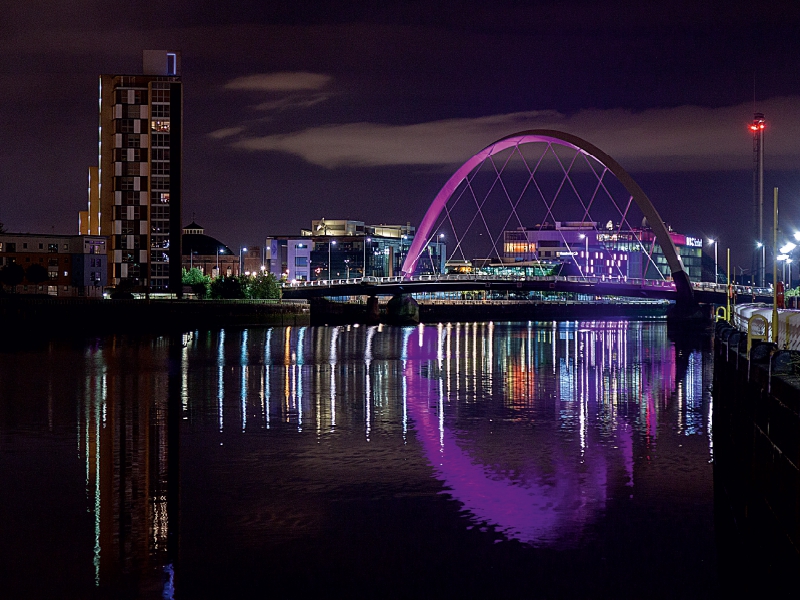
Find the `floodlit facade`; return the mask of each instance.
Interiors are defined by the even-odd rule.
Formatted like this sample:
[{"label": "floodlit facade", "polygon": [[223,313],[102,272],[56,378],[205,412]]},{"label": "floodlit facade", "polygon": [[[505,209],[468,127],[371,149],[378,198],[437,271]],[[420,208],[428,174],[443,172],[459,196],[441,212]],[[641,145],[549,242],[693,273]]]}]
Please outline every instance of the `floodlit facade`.
[{"label": "floodlit facade", "polygon": [[126,282],[144,291],[180,293],[182,124],[183,97],[179,53],[159,50],[143,52],[143,73],[138,75],[101,75],[99,93],[99,166],[89,170],[89,207],[80,214],[80,231],[85,234],[108,236],[109,284],[116,285]]}]

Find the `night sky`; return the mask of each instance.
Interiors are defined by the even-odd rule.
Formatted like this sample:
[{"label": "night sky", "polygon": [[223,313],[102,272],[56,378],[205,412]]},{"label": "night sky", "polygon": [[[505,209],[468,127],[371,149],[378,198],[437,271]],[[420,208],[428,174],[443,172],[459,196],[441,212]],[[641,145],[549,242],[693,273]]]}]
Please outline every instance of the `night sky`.
[{"label": "night sky", "polygon": [[610,154],[634,177],[675,230],[699,236],[720,236],[720,248],[733,247],[735,262],[750,268],[753,153],[749,125],[755,109],[766,114],[765,175],[766,223],[771,224],[772,187],[780,187],[781,229],[791,233],[800,226],[800,2],[745,2],[442,1],[231,2],[206,1],[118,2],[74,0],[70,3],[2,0],[0,94],[0,219],[11,232],[77,233],[77,212],[86,207],[87,167],[97,164],[97,94],[99,73],[140,73],[142,49],[180,50],[185,91],[184,184],[184,223],[194,219],[231,247],[261,243],[267,234],[296,234],[314,218],[350,218],[372,223],[418,223],[439,189],[463,161],[496,139],[521,130],[547,127],[580,136]]}]

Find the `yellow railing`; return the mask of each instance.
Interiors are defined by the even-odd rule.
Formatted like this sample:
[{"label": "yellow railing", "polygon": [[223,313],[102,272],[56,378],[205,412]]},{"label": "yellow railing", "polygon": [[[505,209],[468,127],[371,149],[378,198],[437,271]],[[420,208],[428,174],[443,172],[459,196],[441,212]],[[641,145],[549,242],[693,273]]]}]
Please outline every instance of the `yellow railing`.
[{"label": "yellow railing", "polygon": [[[758,314],[754,314],[748,319],[747,332],[747,353],[748,357],[751,349],[753,340],[767,341],[769,333],[769,324],[766,318],[762,315]],[[753,332],[753,328],[754,322],[759,320],[763,323],[763,334],[757,334]]]}]

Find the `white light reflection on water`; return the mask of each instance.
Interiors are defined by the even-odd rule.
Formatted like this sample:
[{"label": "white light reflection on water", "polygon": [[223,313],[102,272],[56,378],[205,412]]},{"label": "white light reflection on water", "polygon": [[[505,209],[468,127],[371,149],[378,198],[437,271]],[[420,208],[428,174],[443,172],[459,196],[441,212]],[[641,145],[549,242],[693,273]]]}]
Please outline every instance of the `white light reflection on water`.
[{"label": "white light reflection on water", "polygon": [[[627,406],[639,404],[639,399],[644,398],[642,431],[654,440],[658,433],[660,406],[667,406],[670,396],[656,392],[675,390],[675,355],[668,349],[660,348],[657,356],[642,355],[642,344],[632,346],[628,339],[628,323],[592,324],[592,329],[567,324],[561,332],[544,339],[553,347],[563,340],[556,397],[561,405],[562,426],[566,432],[576,431],[579,435],[579,453],[591,467],[585,476],[564,472],[558,477],[554,488],[535,483],[542,477],[534,471],[518,472],[509,480],[475,458],[476,447],[468,445],[463,449],[463,432],[457,436],[449,429],[444,390],[453,390],[452,386],[440,387],[436,405],[436,426],[428,430],[425,402],[409,402],[410,416],[423,440],[428,435],[436,440],[436,457],[429,455],[454,495],[475,514],[477,521],[485,520],[496,523],[508,534],[534,544],[550,539],[563,528],[559,523],[564,520],[587,522],[603,507],[607,484],[605,471],[611,466],[609,451],[619,457],[627,477],[626,485],[632,488],[634,479],[634,428],[629,421]],[[589,420],[607,422],[613,433],[613,446],[604,448],[591,439]],[[447,368],[441,369],[438,349],[443,346],[438,338],[435,358],[439,376],[452,376]],[[599,344],[602,359],[598,369],[592,368],[590,359]],[[579,510],[565,509],[564,495],[578,499]],[[475,339],[473,335],[470,375],[477,374]],[[478,389],[472,386],[464,400],[472,402]],[[411,396],[426,396],[421,382]],[[407,365],[405,382],[417,382]],[[691,382],[694,361],[699,359],[699,354],[690,360],[689,377]],[[506,379],[513,379],[513,368],[505,368]],[[631,368],[631,352],[635,355],[636,369]],[[484,339],[482,346],[487,350],[492,343]],[[493,505],[501,498],[502,511]],[[642,366],[646,367],[647,379],[642,378]],[[537,514],[536,520],[529,517],[531,509]],[[594,327],[601,330],[601,338],[595,335]],[[501,364],[509,364],[507,356],[501,359]],[[589,385],[592,378],[600,387]],[[491,328],[481,334],[491,336]],[[599,392],[590,396],[590,389]],[[592,350],[580,352],[580,347]],[[520,487],[528,491],[519,494]],[[483,377],[490,371],[485,367]]]},{"label": "white light reflection on water", "polygon": [[244,330],[242,334],[241,345],[241,381],[240,385],[241,411],[241,430],[244,434],[246,430],[247,420],[247,406],[248,384],[248,375],[249,371],[248,360],[248,348],[249,330]]},{"label": "white light reflection on water", "polygon": [[[316,423],[316,434],[337,430],[337,439],[356,432],[360,443],[391,448],[393,439],[422,451],[450,496],[460,502],[476,524],[491,523],[501,534],[535,546],[574,544],[585,528],[600,516],[623,484],[633,494],[644,457],[651,456],[656,436],[668,434],[683,419],[683,436],[711,435],[704,409],[703,360],[699,352],[689,355],[685,372],[676,376],[676,357],[661,326],[611,322],[569,323],[555,325],[454,324],[397,328],[279,328],[241,334],[241,348],[236,344],[240,365],[225,365],[226,332],[196,341],[182,349],[181,404],[188,396],[188,428],[203,431],[204,424],[223,433],[223,410],[241,410],[244,435],[261,433],[270,436],[291,430],[303,437],[303,424]],[[99,453],[89,449],[102,428],[103,402],[98,396],[84,411],[87,490],[96,497],[97,561],[100,555],[100,488],[92,474],[100,469]],[[325,458],[339,469],[350,469],[344,458],[335,452]],[[200,358],[212,352],[216,359],[204,374]],[[362,450],[352,441],[351,460],[364,460]],[[260,406],[263,417],[248,418],[247,407]],[[678,383],[682,381],[684,412],[678,412]],[[270,403],[271,396],[282,393],[287,402]],[[162,514],[153,526],[165,531]],[[203,385],[216,374],[216,387]],[[381,454],[389,467],[396,458]]]},{"label": "white light reflection on water", "polygon": [[218,373],[217,391],[219,432],[222,433],[224,428],[223,402],[224,400],[224,355],[225,331],[224,329],[220,331],[218,345],[218,363],[217,367]]}]

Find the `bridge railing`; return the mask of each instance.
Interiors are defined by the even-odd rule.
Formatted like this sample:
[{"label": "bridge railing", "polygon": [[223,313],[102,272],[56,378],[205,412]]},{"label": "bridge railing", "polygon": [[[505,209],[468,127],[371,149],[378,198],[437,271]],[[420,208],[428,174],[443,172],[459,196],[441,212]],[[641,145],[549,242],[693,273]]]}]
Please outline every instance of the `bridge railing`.
[{"label": "bridge railing", "polygon": [[475,282],[496,281],[521,282],[525,281],[586,283],[594,286],[599,283],[625,285],[655,287],[674,288],[674,283],[670,281],[632,278],[585,276],[545,276],[493,275],[473,273],[465,274],[422,275],[407,278],[403,276],[381,277],[362,277],[346,279],[295,281],[285,284],[287,287],[302,288],[323,288],[343,285],[364,284],[385,284],[443,282]]},{"label": "bridge railing", "polygon": [[[594,286],[598,284],[675,290],[675,283],[671,280],[660,280],[639,278],[590,276],[529,276],[508,274],[502,275],[495,275],[476,273],[467,274],[431,274],[408,277],[403,276],[342,278],[328,280],[296,281],[285,284],[286,287],[299,288],[329,288],[347,285],[374,285],[426,283],[435,282],[557,282],[583,283]],[[752,295],[764,296],[772,293],[771,288],[759,288],[748,286],[735,285],[730,287],[734,293],[741,296]],[[704,282],[692,282],[692,288],[697,291],[708,291],[723,294],[727,293],[728,286],[722,283]]]}]

